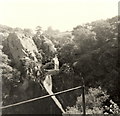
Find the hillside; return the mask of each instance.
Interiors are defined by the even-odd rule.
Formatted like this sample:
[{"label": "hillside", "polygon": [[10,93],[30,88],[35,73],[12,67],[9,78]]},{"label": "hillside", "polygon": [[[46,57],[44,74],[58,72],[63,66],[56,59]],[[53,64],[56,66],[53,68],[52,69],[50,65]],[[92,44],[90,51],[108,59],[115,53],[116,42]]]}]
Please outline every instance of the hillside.
[{"label": "hillside", "polygon": [[[106,20],[100,20],[85,24],[74,27],[72,31],[61,32],[58,30],[54,30],[51,28],[49,28],[40,35],[38,33],[34,34],[32,30],[30,29],[11,28],[11,27],[0,25],[0,38],[1,42],[0,45],[2,60],[0,66],[2,70],[2,99],[3,97],[2,105],[4,106],[15,103],[25,100],[42,96],[49,94],[44,87],[44,83],[49,72],[51,70],[50,74],[52,78],[52,81],[50,80],[52,86],[52,90],[54,93],[60,91],[83,85],[82,79],[84,79],[85,86],[86,108],[86,114],[103,114],[106,112],[109,114],[120,114],[120,87],[119,85],[120,81],[119,76],[120,68],[119,66],[120,62],[118,57],[120,52],[119,51],[118,43],[119,31],[119,23],[117,15],[116,17],[110,18]],[[29,103],[6,109],[3,109],[3,114],[61,114],[62,112],[52,99],[50,97],[43,100],[39,100]],[[67,113],[71,114],[75,114],[77,113],[82,114],[82,103],[81,90],[76,90],[71,92],[70,92],[56,96],[57,99],[61,104],[63,108]],[[55,56],[55,54],[58,54],[59,63],[60,63],[59,71],[54,71],[54,64],[52,60]]]}]

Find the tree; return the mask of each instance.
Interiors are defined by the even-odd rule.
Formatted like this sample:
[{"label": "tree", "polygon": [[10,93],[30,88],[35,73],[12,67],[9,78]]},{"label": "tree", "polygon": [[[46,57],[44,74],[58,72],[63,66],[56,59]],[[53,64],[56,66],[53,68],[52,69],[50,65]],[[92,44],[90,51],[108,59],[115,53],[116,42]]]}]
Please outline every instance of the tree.
[{"label": "tree", "polygon": [[95,32],[96,34],[96,38],[98,42],[98,44],[96,45],[100,46],[104,45],[105,42],[106,44],[106,41],[110,40],[116,37],[117,29],[116,20],[112,20],[116,22],[111,22],[108,20],[97,20],[99,21],[95,21],[89,24],[90,27],[91,25],[91,30]]},{"label": "tree", "polygon": [[74,51],[73,53],[74,48],[74,44],[67,44],[63,46],[59,51],[60,62],[63,64],[66,63],[72,63],[74,59],[73,55]]},{"label": "tree", "polygon": [[18,27],[16,27],[15,29],[14,27],[14,32],[16,32],[23,33],[23,29],[22,29]]},{"label": "tree", "polygon": [[96,38],[95,40],[96,34],[90,30],[85,28],[86,27],[80,26],[78,26],[74,28],[72,34],[74,36],[73,40],[79,49],[80,51],[84,53],[84,52],[89,51],[94,48],[94,45],[96,41],[95,42]]},{"label": "tree", "polygon": [[27,28],[26,28],[23,30],[25,35],[33,36],[31,35],[33,35],[33,31],[31,29]]}]

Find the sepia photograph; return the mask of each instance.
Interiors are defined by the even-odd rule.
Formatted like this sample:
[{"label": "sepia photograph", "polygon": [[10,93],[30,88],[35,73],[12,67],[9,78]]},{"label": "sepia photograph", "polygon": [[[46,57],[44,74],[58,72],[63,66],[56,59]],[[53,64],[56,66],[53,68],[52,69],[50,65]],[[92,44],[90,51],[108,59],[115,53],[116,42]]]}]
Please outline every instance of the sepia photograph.
[{"label": "sepia photograph", "polygon": [[0,115],[3,116],[23,115],[28,116],[32,115],[43,116],[109,116],[120,116],[120,79],[119,75],[120,71],[120,57],[119,59],[120,51],[119,42],[118,42],[120,35],[120,4],[119,0],[0,0]]}]

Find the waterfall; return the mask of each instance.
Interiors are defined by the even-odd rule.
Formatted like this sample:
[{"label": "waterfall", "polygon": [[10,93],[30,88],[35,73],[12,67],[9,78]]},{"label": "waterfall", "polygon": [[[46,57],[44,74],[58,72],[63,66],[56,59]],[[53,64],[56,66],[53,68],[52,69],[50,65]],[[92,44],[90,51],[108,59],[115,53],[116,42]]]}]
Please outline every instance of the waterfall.
[{"label": "waterfall", "polygon": [[[50,95],[54,94],[52,91],[52,79],[51,75],[46,75],[46,77],[43,83],[44,87],[48,93]],[[60,110],[64,113],[65,113],[65,112],[61,104],[57,98],[55,97],[57,96],[51,96],[51,97]]]}]

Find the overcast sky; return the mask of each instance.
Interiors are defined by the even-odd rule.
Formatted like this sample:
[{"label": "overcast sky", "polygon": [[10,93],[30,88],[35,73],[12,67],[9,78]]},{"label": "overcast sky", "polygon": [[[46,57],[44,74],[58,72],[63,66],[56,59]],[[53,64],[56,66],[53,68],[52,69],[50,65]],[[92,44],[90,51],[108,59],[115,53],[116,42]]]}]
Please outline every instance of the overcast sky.
[{"label": "overcast sky", "polygon": [[54,30],[55,29],[58,29],[62,31],[71,30],[72,30],[72,28],[83,23],[85,23],[93,21],[100,19],[104,19],[113,17],[114,16],[118,15],[118,0],[0,0],[0,24],[7,25],[13,27],[30,28],[34,29],[35,27],[39,25],[45,29],[49,26],[52,26]]}]

